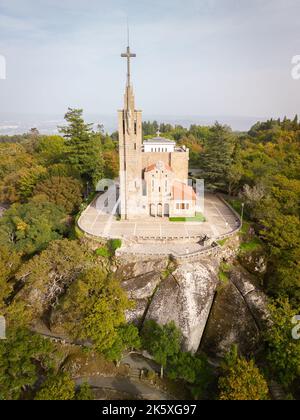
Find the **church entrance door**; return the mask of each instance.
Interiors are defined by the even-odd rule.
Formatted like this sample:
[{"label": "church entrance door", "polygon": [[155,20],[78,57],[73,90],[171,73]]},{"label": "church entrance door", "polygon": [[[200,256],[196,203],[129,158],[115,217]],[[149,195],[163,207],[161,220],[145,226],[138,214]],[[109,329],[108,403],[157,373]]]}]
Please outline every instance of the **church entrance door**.
[{"label": "church entrance door", "polygon": [[156,206],[155,204],[151,204],[150,207],[150,216],[155,217],[156,217]]},{"label": "church entrance door", "polygon": [[165,204],[164,207],[164,215],[165,217],[169,217],[169,204]]},{"label": "church entrance door", "polygon": [[161,203],[159,205],[158,203],[157,209],[157,213],[158,217],[163,217],[163,207]]}]

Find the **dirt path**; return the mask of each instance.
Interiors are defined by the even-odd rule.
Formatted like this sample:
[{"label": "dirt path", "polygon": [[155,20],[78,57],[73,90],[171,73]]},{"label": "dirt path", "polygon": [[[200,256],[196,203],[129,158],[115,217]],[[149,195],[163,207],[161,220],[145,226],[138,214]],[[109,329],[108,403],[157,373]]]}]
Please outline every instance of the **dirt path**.
[{"label": "dirt path", "polygon": [[126,393],[132,395],[132,397],[148,400],[172,400],[173,398],[168,394],[146,384],[140,381],[136,381],[129,378],[117,377],[110,377],[92,376],[94,377],[83,378],[79,378],[75,381],[78,386],[87,381],[92,388],[105,389],[111,389]]}]

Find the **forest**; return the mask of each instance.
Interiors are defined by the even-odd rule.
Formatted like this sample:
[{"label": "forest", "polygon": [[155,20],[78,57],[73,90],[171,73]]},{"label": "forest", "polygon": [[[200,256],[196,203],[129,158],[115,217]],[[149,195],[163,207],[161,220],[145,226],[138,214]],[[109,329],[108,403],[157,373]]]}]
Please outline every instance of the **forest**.
[{"label": "forest", "polygon": [[65,116],[65,125],[59,128],[59,135],[42,135],[35,129],[24,135],[0,137],[0,201],[3,212],[0,221],[0,314],[6,318],[8,339],[0,341],[0,400],[35,399],[94,399],[93,392],[86,382],[77,387],[73,378],[68,349],[44,337],[40,332],[43,324],[50,329],[57,325],[69,340],[81,344],[78,357],[99,357],[99,363],[107,369],[118,369],[123,352],[132,349],[148,351],[161,368],[161,376],[180,393],[196,399],[234,400],[239,399],[265,400],[270,398],[268,386],[273,379],[283,388],[287,399],[297,399],[300,395],[300,340],[293,339],[291,332],[300,307],[300,227],[299,214],[300,192],[300,123],[297,116],[293,119],[273,119],[255,124],[248,132],[236,132],[216,122],[213,126],[192,125],[188,128],[148,121],[143,123],[143,132],[145,139],[154,136],[159,128],[160,134],[190,148],[190,169],[197,169],[204,180],[207,189],[225,194],[231,204],[244,218],[243,233],[253,232],[251,241],[247,243],[247,253],[262,252],[268,262],[265,274],[257,279],[269,300],[272,325],[263,335],[259,361],[252,355],[242,356],[235,347],[226,355],[217,372],[211,366],[205,354],[193,355],[180,350],[180,332],[173,323],[161,326],[152,321],[146,322],[142,330],[126,322],[125,311],[133,305],[122,288],[117,274],[111,270],[114,253],[121,243],[114,239],[95,250],[91,248],[76,225],[78,217],[95,195],[96,183],[103,178],[115,179],[118,175],[118,133],[106,134],[101,126],[95,131],[84,121],[82,110],[69,109]]}]

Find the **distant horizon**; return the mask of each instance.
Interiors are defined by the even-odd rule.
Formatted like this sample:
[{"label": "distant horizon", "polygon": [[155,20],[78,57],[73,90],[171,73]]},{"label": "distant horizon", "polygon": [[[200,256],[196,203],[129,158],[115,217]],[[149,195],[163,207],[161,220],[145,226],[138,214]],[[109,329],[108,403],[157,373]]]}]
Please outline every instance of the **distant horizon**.
[{"label": "distant horizon", "polygon": [[126,61],[120,56],[127,46],[126,23],[127,16],[129,21],[131,50],[137,55],[132,61],[131,70],[137,108],[144,111],[145,115],[178,116],[226,116],[224,120],[241,118],[253,120],[253,116],[291,116],[300,111],[300,81],[292,77],[293,60],[299,53],[299,24],[300,4],[299,0],[189,0],[185,2],[181,0],[115,0],[111,2],[104,0],[15,0],[0,0],[0,57],[6,64],[5,78],[0,79],[0,111],[9,110],[18,113],[37,113],[62,115],[68,105],[85,110],[87,114],[114,115],[115,109],[121,106],[126,77]]},{"label": "distant horizon", "polygon": [[[25,134],[32,128],[37,128],[41,134],[56,134],[58,131],[56,126],[65,124],[64,114],[54,113],[24,113],[0,112],[0,135],[14,135]],[[165,123],[175,125],[181,125],[186,128],[193,124],[208,126],[213,125],[217,120],[220,124],[230,126],[233,131],[248,131],[258,121],[262,122],[271,118],[275,119],[279,118],[283,119],[285,116],[275,117],[251,116],[217,115],[164,115],[160,114],[154,115],[144,113],[143,117],[143,121],[157,121],[160,123]],[[103,124],[105,132],[109,134],[117,130],[117,114],[84,113],[84,117],[87,123],[94,123],[94,129],[99,124]]]}]

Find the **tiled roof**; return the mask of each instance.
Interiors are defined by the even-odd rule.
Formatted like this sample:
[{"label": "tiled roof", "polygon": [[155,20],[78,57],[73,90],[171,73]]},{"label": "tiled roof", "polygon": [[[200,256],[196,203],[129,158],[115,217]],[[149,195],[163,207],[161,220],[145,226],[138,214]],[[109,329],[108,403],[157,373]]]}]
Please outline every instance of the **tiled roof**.
[{"label": "tiled roof", "polygon": [[180,182],[174,182],[173,185],[173,198],[174,200],[187,201],[193,200],[194,202],[196,199],[196,195],[192,187]]}]

